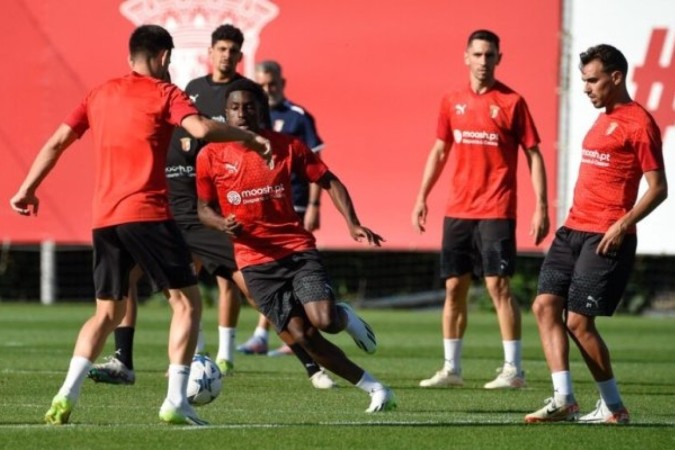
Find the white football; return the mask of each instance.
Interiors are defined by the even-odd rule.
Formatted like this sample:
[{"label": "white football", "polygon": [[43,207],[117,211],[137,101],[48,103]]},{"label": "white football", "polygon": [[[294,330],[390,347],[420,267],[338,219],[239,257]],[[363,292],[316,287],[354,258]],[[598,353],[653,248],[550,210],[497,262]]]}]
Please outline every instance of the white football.
[{"label": "white football", "polygon": [[187,388],[187,395],[189,403],[196,406],[206,405],[216,399],[222,390],[222,375],[217,365],[207,355],[195,355],[192,361]]}]

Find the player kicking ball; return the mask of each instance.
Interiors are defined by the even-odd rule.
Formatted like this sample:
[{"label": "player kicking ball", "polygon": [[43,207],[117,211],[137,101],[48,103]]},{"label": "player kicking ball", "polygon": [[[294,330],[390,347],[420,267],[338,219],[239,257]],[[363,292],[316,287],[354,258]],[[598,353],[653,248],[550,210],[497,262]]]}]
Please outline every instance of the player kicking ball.
[{"label": "player kicking ball", "polygon": [[346,330],[364,352],[375,353],[376,340],[371,328],[346,304],[337,304],[312,234],[305,230],[293,208],[291,196],[290,179],[292,172],[320,185],[328,193],[336,207],[346,220],[351,236],[358,241],[366,240],[370,245],[379,246],[383,239],[368,228],[361,226],[346,188],[304,144],[294,137],[259,128],[261,107],[256,100],[257,84],[243,78],[232,83],[226,93],[226,122],[230,125],[260,133],[272,142],[272,158],[263,158],[237,142],[227,145],[208,145],[200,152],[197,162],[198,215],[204,224],[227,233],[233,241],[236,261],[251,295],[260,310],[276,328],[280,335],[286,334],[305,349],[319,365],[342,377],[371,395],[371,402],[366,412],[386,411],[396,407],[393,392],[370,374],[352,362],[340,348],[324,338],[321,332],[333,334]]}]

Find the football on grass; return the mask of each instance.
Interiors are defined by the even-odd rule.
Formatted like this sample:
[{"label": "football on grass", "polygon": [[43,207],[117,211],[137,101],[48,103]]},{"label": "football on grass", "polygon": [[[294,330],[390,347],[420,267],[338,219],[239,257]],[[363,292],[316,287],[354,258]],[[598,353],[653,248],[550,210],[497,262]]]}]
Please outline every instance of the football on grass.
[{"label": "football on grass", "polygon": [[222,387],[222,375],[217,365],[207,355],[195,355],[192,361],[187,388],[187,395],[189,403],[196,406],[206,405],[214,400],[220,394]]}]

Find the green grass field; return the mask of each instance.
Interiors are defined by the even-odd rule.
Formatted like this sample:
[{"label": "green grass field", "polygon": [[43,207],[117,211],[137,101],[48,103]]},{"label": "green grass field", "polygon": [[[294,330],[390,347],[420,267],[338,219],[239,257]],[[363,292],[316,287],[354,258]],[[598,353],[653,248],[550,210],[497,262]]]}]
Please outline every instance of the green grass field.
[{"label": "green grass field", "polygon": [[[485,391],[480,387],[493,376],[501,361],[501,346],[494,314],[471,312],[463,365],[466,387],[428,390],[416,387],[420,379],[427,377],[442,366],[442,353],[438,311],[361,311],[377,331],[380,347],[374,356],[363,355],[345,334],[333,338],[353,359],[395,389],[399,405],[397,411],[373,415],[363,413],[369,402],[368,395],[339,379],[339,390],[314,391],[294,357],[237,356],[235,377],[226,378],[223,391],[217,401],[198,410],[213,425],[203,428],[161,425],[156,415],[166,392],[166,346],[169,312],[167,306],[151,304],[140,307],[135,356],[137,379],[135,386],[108,386],[86,381],[80,401],[71,418],[71,424],[60,427],[42,425],[42,417],[64,378],[78,328],[93,310],[93,305],[61,305],[51,306],[0,304],[0,448],[107,448],[344,449],[431,449],[454,448],[516,449],[527,448],[675,449],[675,319],[616,317],[598,322],[614,355],[614,366],[626,404],[632,415],[632,425],[622,427],[572,424],[524,425],[522,416],[540,406],[551,393],[550,381],[532,316],[524,316],[524,353],[528,387],[518,391]],[[595,387],[576,350],[572,349],[572,367],[576,394],[583,412],[591,411],[597,398]],[[205,326],[210,352],[216,353],[216,309],[205,310]],[[247,338],[256,317],[250,308],[243,309],[238,340]]]}]

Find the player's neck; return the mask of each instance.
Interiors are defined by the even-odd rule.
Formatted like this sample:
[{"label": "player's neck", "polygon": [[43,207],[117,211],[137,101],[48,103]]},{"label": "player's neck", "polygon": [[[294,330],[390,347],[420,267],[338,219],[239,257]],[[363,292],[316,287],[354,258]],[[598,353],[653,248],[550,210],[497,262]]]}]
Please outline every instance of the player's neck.
[{"label": "player's neck", "polygon": [[496,84],[496,79],[493,78],[488,80],[479,80],[472,78],[470,81],[470,87],[472,91],[476,94],[482,94],[486,92],[492,88]]},{"label": "player's neck", "polygon": [[630,95],[626,89],[620,91],[614,99],[605,106],[605,112],[610,113],[616,109],[633,101]]},{"label": "player's neck", "polygon": [[233,80],[236,74],[236,72],[229,73],[225,73],[217,71],[214,71],[211,75],[211,80],[215,83],[227,83]]}]

